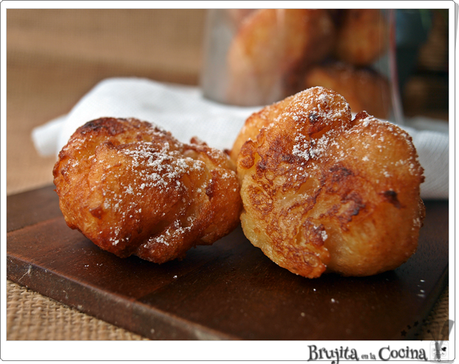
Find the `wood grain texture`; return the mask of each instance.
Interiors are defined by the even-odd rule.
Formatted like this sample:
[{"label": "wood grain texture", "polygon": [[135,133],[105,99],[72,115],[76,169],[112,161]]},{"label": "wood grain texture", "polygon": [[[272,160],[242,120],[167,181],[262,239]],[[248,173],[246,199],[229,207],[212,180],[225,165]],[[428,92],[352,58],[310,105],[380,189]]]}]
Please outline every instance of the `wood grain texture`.
[{"label": "wood grain texture", "polygon": [[274,264],[248,242],[239,228],[213,245],[192,249],[183,261],[174,261],[159,265],[143,261],[135,257],[122,259],[101,250],[78,232],[68,228],[58,208],[58,199],[50,185],[41,189],[8,197],[7,273],[9,279],[86,313],[118,326],[152,339],[202,339],[361,340],[415,339],[432,306],[447,283],[448,261],[448,201],[427,201],[427,219],[421,233],[418,250],[409,261],[394,271],[367,278],[346,278],[331,274],[312,280],[296,276]]}]

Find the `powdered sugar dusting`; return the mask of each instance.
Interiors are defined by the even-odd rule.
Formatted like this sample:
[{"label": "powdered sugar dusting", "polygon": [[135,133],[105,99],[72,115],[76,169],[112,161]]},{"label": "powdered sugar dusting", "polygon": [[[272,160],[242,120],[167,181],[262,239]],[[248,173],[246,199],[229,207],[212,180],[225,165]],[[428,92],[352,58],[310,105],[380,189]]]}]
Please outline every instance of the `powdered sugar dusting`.
[{"label": "powdered sugar dusting", "polygon": [[[193,171],[205,170],[205,163],[201,160],[197,160],[182,155],[182,150],[165,142],[160,147],[152,142],[144,141],[133,144],[122,145],[111,151],[118,154],[116,160],[123,162],[123,167],[119,169],[115,168],[109,164],[106,167],[108,175],[104,177],[116,182],[117,186],[103,191],[103,207],[105,211],[115,213],[121,221],[126,219],[133,220],[141,218],[142,210],[135,201],[145,195],[152,194],[146,190],[155,189],[154,195],[158,196],[170,194],[173,189],[180,195],[188,190],[182,182],[182,176]],[[123,239],[126,243],[126,238],[120,239],[121,233],[119,228],[115,229],[111,228],[109,241],[116,247]],[[157,204],[152,202],[150,214],[157,214],[164,216],[163,207]],[[167,234],[159,236],[157,241],[167,245]],[[122,178],[122,173],[130,173],[131,178]],[[177,225],[178,221],[174,223],[174,230],[184,228]],[[192,226],[193,221],[191,220],[187,223]],[[97,162],[97,153],[94,161]],[[126,181],[131,181],[127,186]],[[168,234],[173,234],[170,230]]]},{"label": "powdered sugar dusting", "polygon": [[[297,121],[310,119],[313,123],[317,118],[321,118],[324,123],[334,123],[339,119],[350,120],[351,116],[349,105],[344,98],[337,94],[332,94],[326,89],[322,87],[315,87],[299,93],[293,96],[291,102],[296,106],[289,112],[293,113],[289,116]],[[288,115],[282,115],[282,117],[288,117]]]},{"label": "powdered sugar dusting", "polygon": [[[294,105],[285,116],[284,113],[280,116],[290,118],[298,123],[298,130],[295,135],[295,139],[292,151],[293,156],[302,158],[306,162],[310,159],[317,159],[323,156],[332,144],[337,145],[334,141],[335,137],[346,129],[350,127],[351,115],[349,104],[340,95],[333,93],[322,87],[315,87],[294,95],[292,101]],[[319,138],[315,138],[309,135],[320,131],[325,131]],[[298,122],[305,121],[309,129],[304,130],[304,126]]]},{"label": "powdered sugar dusting", "polygon": [[[171,188],[170,181],[177,181],[172,186],[179,189],[181,185],[178,179],[191,168],[202,168],[203,161],[196,161],[190,158],[184,158],[180,157],[179,151],[171,150],[169,144],[165,143],[161,150],[157,151],[152,143],[148,142],[139,143],[134,149],[129,148],[120,150],[121,153],[131,158],[133,172],[137,173],[138,177],[142,182],[139,187],[140,191],[146,188]],[[127,192],[132,194],[133,186],[127,186]],[[138,194],[142,192],[137,190]]]},{"label": "powdered sugar dusting", "polygon": [[[372,116],[368,115],[365,118],[360,120],[361,124],[364,128],[368,127],[372,125],[376,127],[376,132],[372,134],[369,134],[374,141],[372,145],[375,148],[381,153],[385,152],[387,148],[392,148],[392,143],[387,141],[383,134],[386,130],[395,137],[404,142],[408,151],[410,151],[408,159],[401,159],[395,162],[391,161],[390,164],[396,167],[403,167],[407,168],[410,174],[413,175],[420,173],[419,168],[418,170],[419,162],[418,155],[412,142],[410,135],[401,128],[388,121],[378,119]],[[383,170],[384,177],[391,177],[390,173]],[[365,148],[369,147],[368,143]],[[363,160],[369,160],[367,158]]]},{"label": "powdered sugar dusting", "polygon": [[309,160],[310,156],[308,146],[309,148],[309,143],[307,138],[303,135],[303,134],[299,133],[295,136],[295,143],[293,147],[292,153],[293,155],[303,159],[306,163]]},{"label": "powdered sugar dusting", "polygon": [[[389,179],[393,177],[397,167],[404,167],[412,176],[420,174],[418,157],[410,137],[404,130],[389,122],[380,120],[366,113],[359,113],[354,121],[348,118],[337,122],[332,119],[341,117],[345,111],[336,105],[336,101],[331,101],[333,94],[322,93],[317,96],[314,106],[320,116],[324,116],[325,122],[332,127],[315,139],[305,128],[297,122],[291,154],[296,157],[303,160],[304,166],[308,169],[316,168],[316,163],[307,163],[313,160],[319,160],[326,157],[338,161],[345,161],[351,158],[357,158],[362,162],[377,162],[381,166],[380,173],[382,178]],[[394,160],[394,139],[407,145],[402,147],[404,157],[400,157],[398,161]],[[311,121],[311,95],[309,95],[303,103],[304,109],[308,111],[309,119],[313,125],[316,115]],[[302,120],[305,116],[298,113],[289,116],[296,121]],[[326,110],[329,103],[334,111]],[[294,97],[300,98],[298,94]]]}]

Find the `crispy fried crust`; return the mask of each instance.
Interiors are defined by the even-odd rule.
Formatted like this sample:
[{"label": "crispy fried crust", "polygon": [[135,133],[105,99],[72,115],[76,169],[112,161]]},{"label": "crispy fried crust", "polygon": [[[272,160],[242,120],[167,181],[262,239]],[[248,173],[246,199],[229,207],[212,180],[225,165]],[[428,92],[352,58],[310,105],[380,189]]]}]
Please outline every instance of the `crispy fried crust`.
[{"label": "crispy fried crust", "polygon": [[77,129],[61,152],[53,170],[54,180],[61,210],[69,227],[79,230],[101,248],[122,257],[136,255],[143,259],[159,263],[182,257],[188,249],[199,244],[211,244],[238,226],[241,201],[234,165],[224,153],[194,139],[188,144],[182,144],[169,133],[149,123],[133,119],[102,118],[89,122]]},{"label": "crispy fried crust", "polygon": [[408,259],[416,249],[419,232],[424,216],[424,206],[420,197],[420,185],[424,178],[416,151],[408,134],[393,124],[380,121],[364,112],[359,113],[353,121],[349,106],[341,94],[316,86],[263,109],[249,118],[233,148],[232,157],[237,157],[237,167],[244,209],[241,215],[242,228],[248,239],[278,265],[304,277],[315,278],[328,271],[350,276],[368,276],[396,268]]}]

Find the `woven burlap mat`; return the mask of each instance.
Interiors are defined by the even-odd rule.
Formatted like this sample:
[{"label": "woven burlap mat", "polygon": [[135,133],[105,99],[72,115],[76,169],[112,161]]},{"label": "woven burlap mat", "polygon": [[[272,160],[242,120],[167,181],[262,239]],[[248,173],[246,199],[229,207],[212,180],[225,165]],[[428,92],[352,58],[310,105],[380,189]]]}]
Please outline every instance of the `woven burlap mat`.
[{"label": "woven burlap mat", "polygon": [[7,280],[7,340],[146,340],[145,338],[85,314],[15,283]]},{"label": "woven burlap mat", "polygon": [[[7,340],[147,340],[147,339],[73,309],[45,296],[7,280]],[[432,340],[447,339],[439,336],[444,324],[449,319],[448,288],[446,288],[424,323],[419,336],[420,340]]]}]

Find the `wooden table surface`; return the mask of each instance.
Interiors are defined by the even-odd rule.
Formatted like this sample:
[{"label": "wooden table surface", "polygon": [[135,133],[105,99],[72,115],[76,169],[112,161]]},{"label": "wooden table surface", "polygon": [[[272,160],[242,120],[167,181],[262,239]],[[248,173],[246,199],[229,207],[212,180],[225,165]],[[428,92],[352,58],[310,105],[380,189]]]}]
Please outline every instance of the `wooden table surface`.
[{"label": "wooden table surface", "polygon": [[[197,9],[187,10],[50,10],[7,9],[7,184],[6,194],[10,195],[52,184],[52,168],[56,157],[40,157],[35,150],[30,135],[33,128],[70,111],[73,105],[98,82],[108,77],[119,76],[134,76],[145,77],[160,81],[192,85],[198,85],[202,61],[202,42],[205,23],[205,10]],[[145,338],[84,314],[12,282],[7,281],[7,339],[12,340],[42,339],[59,340],[123,339],[140,340]],[[448,290],[446,289],[433,309],[422,332],[422,338],[431,339],[439,328],[448,318]]]}]

